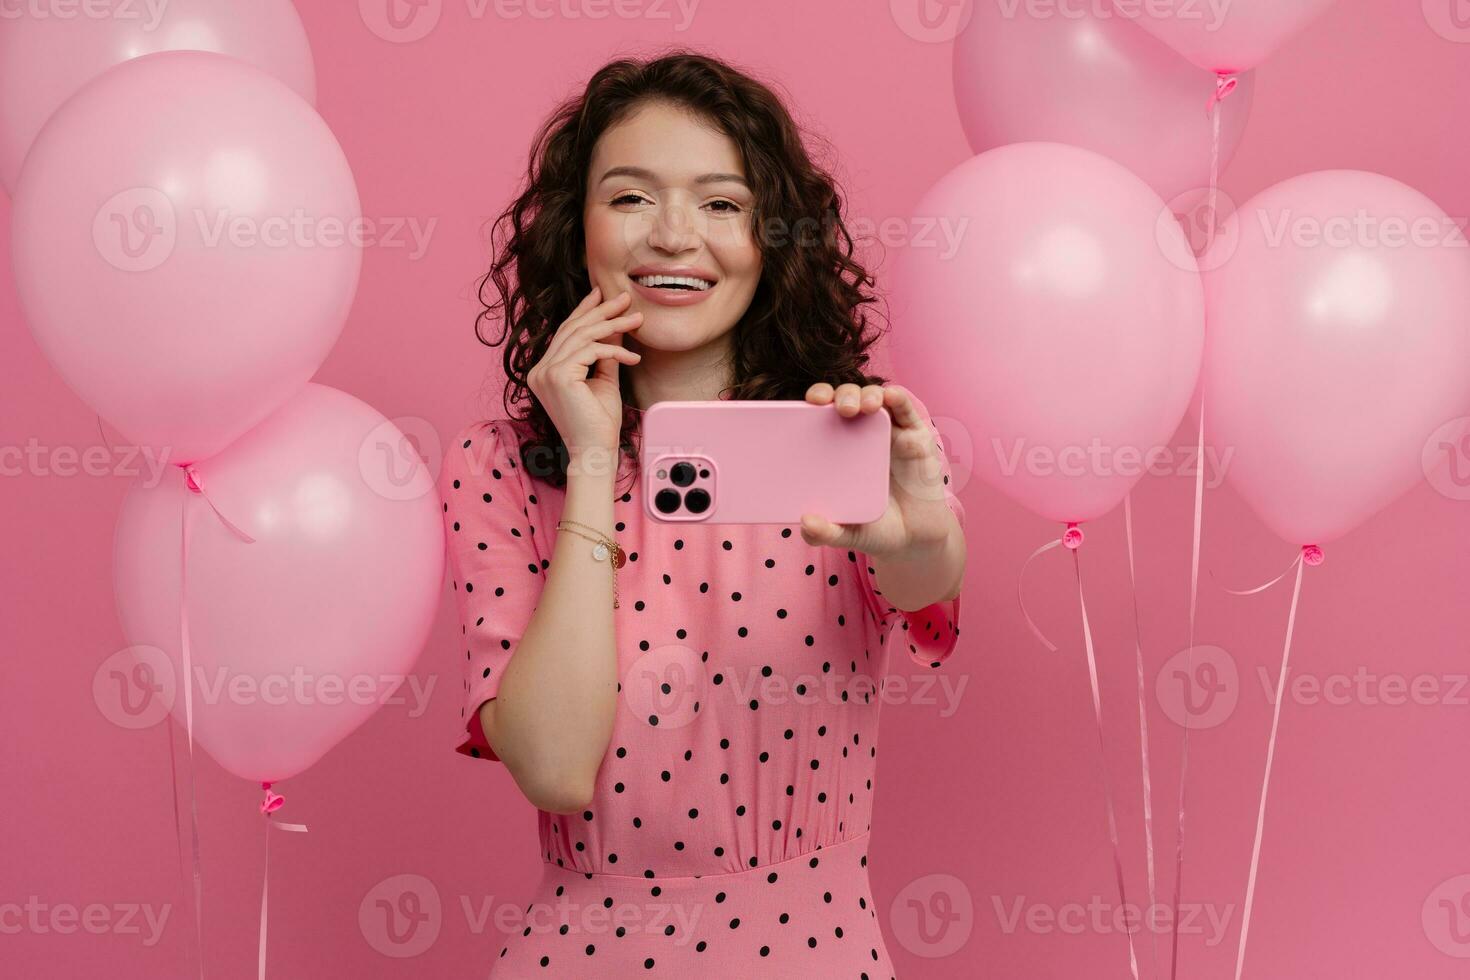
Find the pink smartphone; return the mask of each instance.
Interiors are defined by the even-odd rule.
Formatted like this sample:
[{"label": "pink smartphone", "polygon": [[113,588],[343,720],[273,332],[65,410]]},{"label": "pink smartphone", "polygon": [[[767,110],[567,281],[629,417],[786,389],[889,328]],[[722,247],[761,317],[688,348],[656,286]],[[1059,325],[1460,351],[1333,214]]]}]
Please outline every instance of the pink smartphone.
[{"label": "pink smartphone", "polygon": [[652,519],[671,523],[772,524],[799,525],[803,513],[817,513],[836,523],[868,523],[883,515],[889,492],[891,419],[886,409],[844,419],[832,404],[817,405],[797,400],[658,401],[643,414],[640,456],[644,505]]}]

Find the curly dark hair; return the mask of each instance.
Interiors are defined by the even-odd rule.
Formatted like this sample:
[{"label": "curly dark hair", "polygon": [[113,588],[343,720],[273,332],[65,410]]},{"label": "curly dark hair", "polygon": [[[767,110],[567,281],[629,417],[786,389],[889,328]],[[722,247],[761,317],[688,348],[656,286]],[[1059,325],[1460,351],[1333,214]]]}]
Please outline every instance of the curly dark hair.
[{"label": "curly dark hair", "polygon": [[[491,232],[492,268],[479,282],[476,337],[489,347],[504,345],[505,406],[510,418],[529,424],[532,435],[521,440],[521,459],[527,473],[564,487],[568,458],[561,435],[527,383],[527,373],[542,358],[556,330],[591,288],[584,257],[583,207],[592,152],[600,135],[648,103],[665,103],[692,111],[736,143],[755,197],[755,238],[762,255],[762,273],[748,309],[732,330],[733,382],[727,397],[735,399],[802,399],[813,382],[883,384],[884,378],[867,373],[868,349],[887,328],[882,320],[869,331],[874,278],[853,256],[854,242],[843,221],[844,201],[834,179],[808,156],[800,130],[772,88],[718,59],[685,49],[645,60],[622,58],[608,63],[591,77],[584,92],[563,102],[539,129],[530,152],[524,192],[495,220]],[[619,449],[637,464],[638,417],[625,366],[620,372],[624,408]],[[492,342],[481,335],[480,322],[500,314],[501,334]],[[791,248],[786,233],[805,229]],[[486,289],[491,283],[499,297],[487,304]]]}]

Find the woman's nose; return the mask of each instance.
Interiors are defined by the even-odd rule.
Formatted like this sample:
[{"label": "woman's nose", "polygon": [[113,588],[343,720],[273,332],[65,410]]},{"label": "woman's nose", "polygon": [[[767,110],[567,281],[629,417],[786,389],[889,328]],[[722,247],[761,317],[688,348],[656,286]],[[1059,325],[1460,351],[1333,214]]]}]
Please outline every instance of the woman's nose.
[{"label": "woman's nose", "polygon": [[649,245],[663,251],[676,252],[685,250],[698,244],[701,232],[695,213],[681,203],[665,203],[658,208],[648,235]]}]

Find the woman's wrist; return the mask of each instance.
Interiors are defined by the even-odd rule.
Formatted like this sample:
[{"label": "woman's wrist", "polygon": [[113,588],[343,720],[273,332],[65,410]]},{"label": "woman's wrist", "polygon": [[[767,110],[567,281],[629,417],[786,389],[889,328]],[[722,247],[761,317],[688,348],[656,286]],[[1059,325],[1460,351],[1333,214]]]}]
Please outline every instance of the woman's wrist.
[{"label": "woman's wrist", "polygon": [[617,474],[619,459],[618,450],[600,446],[584,447],[567,446],[568,456],[567,475],[568,481],[614,483]]}]

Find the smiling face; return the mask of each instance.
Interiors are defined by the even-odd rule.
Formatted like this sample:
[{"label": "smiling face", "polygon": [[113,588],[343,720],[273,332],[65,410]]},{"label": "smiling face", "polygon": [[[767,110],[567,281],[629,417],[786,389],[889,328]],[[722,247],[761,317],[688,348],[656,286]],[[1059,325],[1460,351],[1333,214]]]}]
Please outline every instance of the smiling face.
[{"label": "smiling face", "polygon": [[583,216],[587,267],[591,281],[609,300],[624,291],[632,293],[631,309],[643,313],[643,324],[627,334],[629,349],[667,352],[688,351],[728,341],[727,335],[748,309],[759,281],[762,260],[752,232],[753,197],[736,144],[689,111],[664,103],[651,103],[603,133],[593,151]]}]

